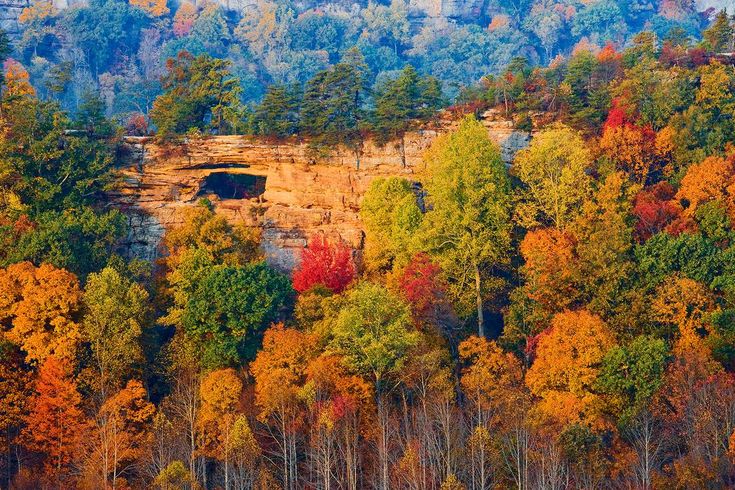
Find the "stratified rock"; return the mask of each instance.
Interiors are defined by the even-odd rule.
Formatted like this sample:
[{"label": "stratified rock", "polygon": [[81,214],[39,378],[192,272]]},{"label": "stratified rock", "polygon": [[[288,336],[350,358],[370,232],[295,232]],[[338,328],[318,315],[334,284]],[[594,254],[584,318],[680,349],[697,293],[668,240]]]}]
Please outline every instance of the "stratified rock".
[{"label": "stratified rock", "polygon": [[[327,157],[318,157],[302,142],[271,143],[245,136],[215,136],[189,140],[177,145],[160,146],[149,138],[127,138],[126,142],[131,154],[128,163],[121,168],[122,185],[112,196],[112,202],[129,216],[130,234],[125,245],[128,255],[153,260],[161,254],[160,243],[165,230],[182,223],[182,208],[195,205],[200,198],[209,198],[216,211],[231,222],[261,228],[263,249],[270,263],[284,270],[293,269],[299,250],[305,246],[309,237],[321,233],[331,240],[344,240],[359,254],[363,246],[364,232],[359,216],[360,203],[372,180],[379,177],[401,176],[413,181],[420,180],[423,153],[437,134],[433,129],[406,135],[406,167],[395,144],[379,147],[367,141],[357,167],[356,154],[337,147]],[[484,121],[491,137],[501,145],[504,157],[508,162],[517,150],[528,143],[528,134],[514,130],[512,124],[491,113]],[[229,179],[255,183],[252,188],[235,190],[241,197],[234,199],[213,188],[212,180],[219,182]],[[212,174],[227,174],[226,178],[213,179]]]}]

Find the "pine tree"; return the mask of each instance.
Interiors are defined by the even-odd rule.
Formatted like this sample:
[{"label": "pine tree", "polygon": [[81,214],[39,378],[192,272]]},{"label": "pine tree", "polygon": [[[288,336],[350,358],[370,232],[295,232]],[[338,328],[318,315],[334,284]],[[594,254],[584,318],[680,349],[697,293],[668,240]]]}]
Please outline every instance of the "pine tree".
[{"label": "pine tree", "polygon": [[715,52],[721,52],[733,49],[733,43],[735,40],[735,31],[727,14],[726,10],[721,10],[716,16],[712,24],[708,29],[704,31],[703,36],[709,45],[710,49]]},{"label": "pine tree", "polygon": [[399,140],[399,147],[403,166],[406,166],[405,153],[405,134],[418,126],[432,116],[441,104],[441,91],[438,81],[432,77],[421,78],[412,65],[407,65],[399,77],[379,87],[375,96],[375,110],[373,116],[373,125],[376,132],[377,142],[381,145],[393,140]]}]

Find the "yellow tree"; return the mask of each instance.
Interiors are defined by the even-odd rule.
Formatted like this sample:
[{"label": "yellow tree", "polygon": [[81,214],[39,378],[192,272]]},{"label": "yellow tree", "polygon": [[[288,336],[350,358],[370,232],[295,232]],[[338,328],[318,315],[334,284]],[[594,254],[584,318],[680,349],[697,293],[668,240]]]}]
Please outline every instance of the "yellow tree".
[{"label": "yellow tree", "polygon": [[78,324],[76,320],[81,306],[81,291],[75,275],[63,269],[59,269],[49,264],[44,264],[37,268],[27,261],[0,270],[0,320],[6,330],[6,335],[9,340],[18,344],[26,353],[27,360],[31,362],[41,362],[50,355],[65,359],[73,359],[81,337]]},{"label": "yellow tree", "polygon": [[233,433],[235,424],[238,419],[238,409],[243,388],[242,381],[234,369],[228,368],[213,371],[207,374],[201,383],[200,392],[202,406],[199,415],[200,436],[201,438],[200,449],[204,455],[218,459],[224,463],[224,478],[225,490],[230,487],[230,467]]},{"label": "yellow tree", "polygon": [[166,0],[129,0],[130,5],[136,7],[140,8],[152,17],[161,17],[168,14],[170,11],[166,5]]},{"label": "yellow tree", "polygon": [[526,375],[526,383],[532,393],[541,399],[536,407],[542,419],[563,426],[575,423],[592,427],[599,427],[602,422],[599,412],[599,401],[594,389],[602,360],[608,349],[615,344],[614,337],[604,322],[598,317],[585,310],[561,312],[553,317],[550,328],[540,336],[536,351],[536,358]]},{"label": "yellow tree", "polygon": [[561,124],[555,124],[546,128],[533,138],[529,147],[518,152],[515,158],[512,172],[524,183],[516,213],[520,224],[528,228],[546,224],[562,229],[566,227],[578,213],[582,203],[590,194],[592,181],[586,172],[592,161],[592,156],[580,134],[568,127]]}]

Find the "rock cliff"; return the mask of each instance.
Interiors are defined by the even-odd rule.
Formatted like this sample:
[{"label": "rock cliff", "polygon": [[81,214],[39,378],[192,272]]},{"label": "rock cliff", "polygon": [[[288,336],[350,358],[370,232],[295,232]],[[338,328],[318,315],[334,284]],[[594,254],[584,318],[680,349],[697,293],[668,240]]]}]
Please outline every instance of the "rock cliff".
[{"label": "rock cliff", "polygon": [[[422,154],[438,133],[434,130],[423,130],[406,136],[406,167],[402,167],[400,153],[393,144],[381,148],[367,141],[358,170],[354,154],[337,148],[328,157],[314,158],[305,143],[293,142],[274,144],[243,136],[216,136],[189,140],[173,147],[161,147],[148,138],[128,138],[126,142],[131,155],[120,169],[122,185],[111,197],[113,204],[123,210],[129,218],[130,234],[125,245],[128,254],[150,260],[155,259],[161,252],[159,244],[165,230],[182,222],[182,209],[206,197],[212,201],[216,211],[232,222],[261,228],[263,251],[271,263],[287,271],[294,266],[298,250],[303,248],[311,235],[322,233],[332,240],[346,240],[358,253],[362,248],[364,232],[359,216],[360,202],[371,181],[377,177],[400,176],[415,181],[422,165]],[[513,153],[527,144],[530,135],[513,129],[511,122],[489,117],[484,120],[490,136],[502,146],[504,158],[509,161]]]}]

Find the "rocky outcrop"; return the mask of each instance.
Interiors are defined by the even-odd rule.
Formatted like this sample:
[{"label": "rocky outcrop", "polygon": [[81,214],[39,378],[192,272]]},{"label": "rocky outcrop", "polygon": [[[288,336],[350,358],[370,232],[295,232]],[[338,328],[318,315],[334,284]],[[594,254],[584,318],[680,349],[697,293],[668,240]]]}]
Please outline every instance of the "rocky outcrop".
[{"label": "rocky outcrop", "polygon": [[[359,215],[360,203],[372,180],[379,177],[400,176],[416,181],[422,165],[422,154],[437,134],[436,130],[426,130],[406,135],[406,167],[402,166],[401,156],[395,145],[378,146],[367,141],[357,169],[355,154],[336,148],[328,157],[316,158],[304,142],[269,143],[243,136],[219,136],[188,140],[179,145],[163,147],[146,138],[127,138],[127,145],[131,152],[126,164],[120,170],[122,185],[111,197],[113,204],[123,210],[129,218],[130,234],[125,245],[128,254],[153,261],[162,251],[159,246],[164,230],[182,223],[182,210],[205,197],[212,201],[216,211],[231,222],[261,228],[263,250],[271,263],[285,270],[291,269],[295,263],[297,251],[305,246],[308,237],[321,232],[332,240],[346,240],[358,253],[362,248],[364,234]],[[485,123],[492,138],[499,142],[506,158],[528,143],[528,134],[513,130],[511,123],[490,116]]]},{"label": "rocky outcrop", "polygon": [[21,27],[19,24],[18,19],[23,9],[31,4],[30,0],[0,0],[0,29],[1,29],[8,33],[11,38],[18,38],[22,33]]}]

